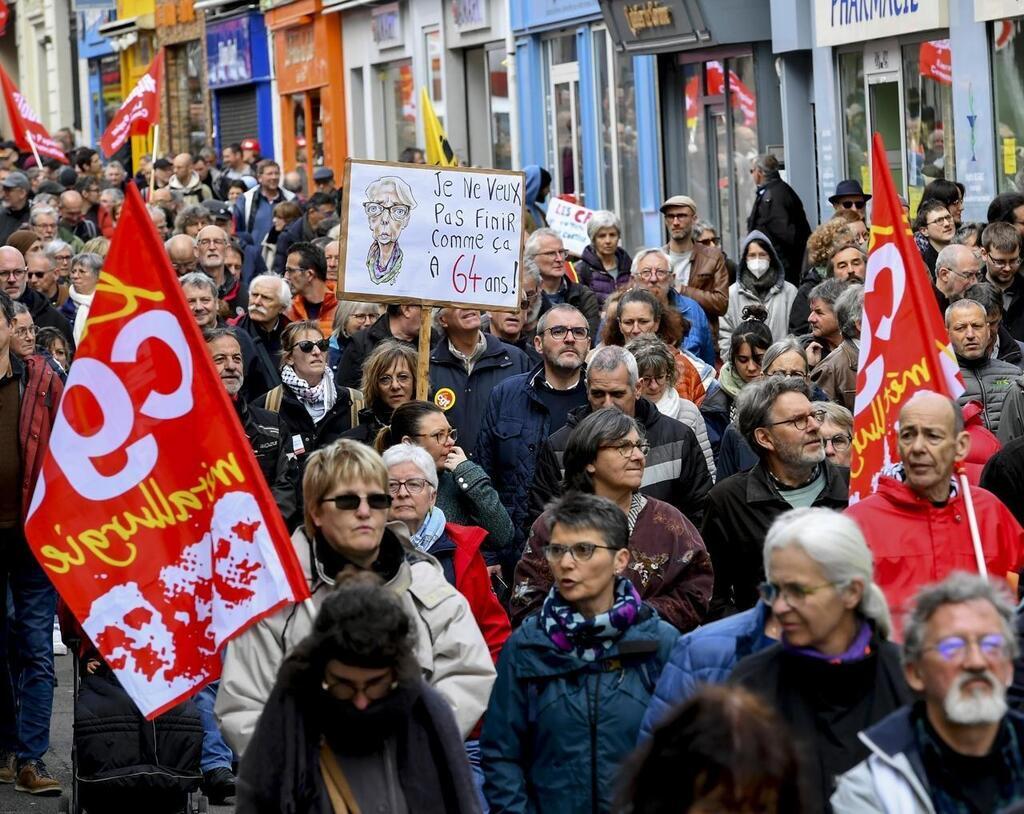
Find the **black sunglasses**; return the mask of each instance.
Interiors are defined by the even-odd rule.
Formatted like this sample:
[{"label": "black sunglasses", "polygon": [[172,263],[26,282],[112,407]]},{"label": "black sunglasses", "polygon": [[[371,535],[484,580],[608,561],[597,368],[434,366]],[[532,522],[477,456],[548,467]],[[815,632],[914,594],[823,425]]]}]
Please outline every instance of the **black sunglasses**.
[{"label": "black sunglasses", "polygon": [[860,209],[864,209],[866,201],[862,200],[858,200],[854,201],[846,200],[842,202],[843,208],[848,209],[853,208]]},{"label": "black sunglasses", "polygon": [[304,353],[311,353],[314,347],[318,348],[322,353],[327,351],[329,347],[329,340],[325,339],[322,339],[315,342],[311,340],[306,340],[298,342],[295,346]]},{"label": "black sunglasses", "polygon": [[[363,499],[361,495],[347,493],[329,498],[322,499],[320,503],[333,503],[338,510],[353,511],[358,509]],[[392,505],[392,497],[385,493],[374,493],[366,496],[366,501],[370,509],[377,510],[386,510]]]}]

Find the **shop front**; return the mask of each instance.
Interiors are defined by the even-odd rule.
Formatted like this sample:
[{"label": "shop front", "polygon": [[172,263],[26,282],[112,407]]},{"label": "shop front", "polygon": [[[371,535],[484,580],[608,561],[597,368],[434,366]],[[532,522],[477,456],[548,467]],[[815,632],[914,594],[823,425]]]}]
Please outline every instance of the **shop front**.
[{"label": "shop front", "polygon": [[993,112],[997,192],[1024,192],[1024,15],[1024,6],[1013,0],[975,0],[975,20],[985,26],[988,44],[987,51],[992,80]]},{"label": "shop front", "polygon": [[[100,26],[114,19],[113,11],[104,9],[86,9],[79,12],[78,35],[79,77],[82,84],[81,96],[84,100],[82,134],[84,143],[91,144],[98,142],[110,119],[122,102],[121,60],[108,39],[99,33]],[[126,148],[118,160],[130,159],[130,148]]]},{"label": "shop front", "polygon": [[155,149],[172,155],[184,152],[196,154],[203,148],[211,145],[211,120],[206,76],[204,17],[200,13],[197,17],[192,0],[162,0],[156,5],[157,45],[165,48],[165,75],[160,144]]}]

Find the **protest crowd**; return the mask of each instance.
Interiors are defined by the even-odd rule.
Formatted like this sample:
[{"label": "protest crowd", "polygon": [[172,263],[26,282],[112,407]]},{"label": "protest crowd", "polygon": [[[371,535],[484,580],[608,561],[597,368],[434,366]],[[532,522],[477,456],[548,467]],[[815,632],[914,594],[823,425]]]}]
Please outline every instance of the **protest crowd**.
[{"label": "protest crowd", "polygon": [[[664,245],[627,248],[616,212],[596,211],[586,226],[590,243],[577,258],[544,219],[551,175],[541,166],[525,167],[527,219],[518,311],[354,301],[338,287],[343,190],[340,169],[317,167],[305,195],[283,183],[281,166],[250,139],[215,154],[148,157],[135,176],[90,148],[66,144],[68,163],[35,160],[12,142],[0,143],[0,525],[4,594],[0,650],[0,781],[33,796],[68,792],[47,768],[56,656],[72,646],[83,678],[78,707],[120,715],[118,683],[93,640],[66,614],[24,528],[69,375],[74,371],[115,232],[134,197],[140,195],[234,414],[204,416],[213,426],[240,426],[286,528],[310,598],[276,607],[225,644],[220,678],[156,719],[179,715],[173,749],[196,764],[198,785],[214,804],[232,800],[239,812],[623,812],[931,813],[1024,812],[1024,687],[1017,577],[1024,565],[1024,330],[1024,195],[1003,192],[990,202],[986,224],[960,223],[964,187],[941,179],[928,184],[917,210],[894,213],[918,256],[904,261],[926,298],[902,307],[933,310],[944,322],[945,361],[965,387],[954,399],[937,386],[892,401],[898,420],[892,459],[872,491],[851,502],[851,470],[864,442],[854,433],[874,205],[858,180],[842,180],[830,200],[835,216],[812,229],[774,154],[759,155],[750,166],[758,191],[738,257],[726,257],[718,233],[683,189],[663,201]],[[412,195],[393,182],[373,217],[404,221]],[[382,275],[418,262],[410,252],[374,258]],[[75,715],[79,768],[97,745]],[[423,331],[429,332],[429,360],[419,356]],[[172,373],[153,392],[176,386]]]}]

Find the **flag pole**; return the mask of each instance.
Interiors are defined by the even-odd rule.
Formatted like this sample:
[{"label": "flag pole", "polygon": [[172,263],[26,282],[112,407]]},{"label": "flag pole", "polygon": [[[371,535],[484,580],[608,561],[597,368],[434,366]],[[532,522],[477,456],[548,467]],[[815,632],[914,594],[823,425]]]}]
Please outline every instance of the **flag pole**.
[{"label": "flag pole", "polygon": [[160,126],[157,122],[153,127],[153,142],[151,164],[151,172],[149,188],[149,199],[147,203],[151,202],[155,191],[155,173],[153,165],[156,162],[159,142],[159,132]]},{"label": "flag pole", "polygon": [[958,474],[963,494],[977,567],[979,575],[984,579],[988,578],[987,569],[983,553],[973,500],[970,487],[966,473],[961,469]]},{"label": "flag pole", "polygon": [[25,134],[28,141],[36,163],[36,165],[41,171],[42,167],[40,156],[31,134],[26,130]]}]

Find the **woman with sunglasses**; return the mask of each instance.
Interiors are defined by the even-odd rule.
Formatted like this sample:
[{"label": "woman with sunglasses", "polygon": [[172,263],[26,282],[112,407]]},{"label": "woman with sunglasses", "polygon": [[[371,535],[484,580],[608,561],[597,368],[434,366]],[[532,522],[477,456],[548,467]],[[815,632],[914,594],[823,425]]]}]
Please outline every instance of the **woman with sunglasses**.
[{"label": "woman with sunglasses", "polygon": [[304,523],[292,534],[292,543],[311,592],[311,599],[284,608],[250,627],[227,645],[215,710],[224,736],[237,754],[245,752],[284,658],[313,630],[316,613],[334,591],[338,575],[347,570],[375,573],[398,598],[413,624],[414,651],[425,681],[450,703],[463,738],[467,736],[484,712],[494,678],[494,668],[490,654],[464,597],[449,585],[437,560],[412,548],[405,523],[386,521],[392,500],[388,490],[388,471],[377,452],[355,441],[342,439],[309,455],[303,477]]},{"label": "woman with sunglasses", "polygon": [[321,608],[312,631],[285,660],[241,766],[238,783],[237,810],[257,814],[311,814],[334,811],[373,811],[381,800],[395,801],[402,810],[440,814],[475,814],[480,807],[459,734],[447,701],[424,682],[416,657],[414,629],[402,601],[370,574],[345,575]]},{"label": "woman with sunglasses", "polygon": [[375,347],[363,365],[361,388],[365,406],[357,413],[358,425],[344,433],[343,437],[354,439],[372,446],[380,432],[390,424],[392,415],[396,408],[414,399],[416,388],[417,351],[408,344],[394,340],[384,340]]},{"label": "woman with sunglasses", "polygon": [[484,549],[490,561],[490,553],[503,551],[513,544],[513,528],[509,516],[492,484],[489,476],[478,464],[469,460],[462,449],[456,445],[458,434],[449,424],[444,411],[430,401],[408,401],[395,409],[388,424],[378,435],[374,445],[380,453],[394,444],[406,442],[422,446],[434,461],[438,479],[436,503],[449,521],[466,526],[477,526],[488,530],[489,535]]},{"label": "woman with sunglasses", "polygon": [[[698,531],[680,511],[671,505],[640,493],[649,446],[640,434],[636,421],[612,406],[595,411],[579,422],[570,435],[563,458],[564,474],[563,493],[578,492],[610,499],[627,516],[629,563],[622,570],[644,600],[650,603],[666,621],[683,633],[700,625],[707,610],[713,583],[711,561]],[[547,510],[534,522],[524,554],[516,567],[511,606],[513,622],[518,624],[541,607],[553,583],[553,573],[543,551],[551,538],[551,514]]]},{"label": "woman with sunglasses", "polygon": [[892,623],[885,597],[873,579],[873,557],[857,524],[850,517],[825,508],[800,508],[781,514],[769,529],[764,542],[764,571],[767,579],[760,589],[762,600],[770,607],[779,628],[780,642],[739,661],[729,681],[749,688],[774,706],[791,727],[808,768],[809,811],[825,811],[837,777],[868,756],[867,748],[858,737],[858,733],[912,700],[904,679],[899,648],[887,640]]},{"label": "woman with sunglasses", "polygon": [[619,767],[635,747],[639,727],[657,679],[679,634],[642,599],[625,572],[630,562],[629,527],[625,513],[609,499],[577,492],[562,497],[546,512],[551,531],[542,554],[555,578],[538,614],[530,617],[510,636],[498,665],[498,677],[485,718],[481,744],[485,795],[492,811],[546,814],[588,814],[610,811]]},{"label": "woman with sunglasses", "polygon": [[347,388],[337,389],[327,366],[328,340],[323,337],[318,322],[310,320],[290,323],[281,333],[281,379],[282,383],[253,401],[256,406],[279,414],[290,437],[290,446],[300,463],[312,452],[331,443],[352,427],[353,400],[351,392]]}]

